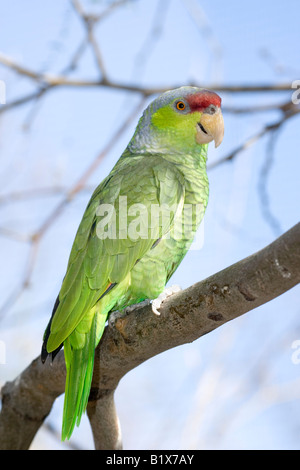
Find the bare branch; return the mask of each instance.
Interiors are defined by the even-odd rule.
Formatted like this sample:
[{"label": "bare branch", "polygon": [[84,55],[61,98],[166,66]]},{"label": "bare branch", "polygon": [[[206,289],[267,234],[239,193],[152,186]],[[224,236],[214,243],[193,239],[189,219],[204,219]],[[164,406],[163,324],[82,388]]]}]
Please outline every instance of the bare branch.
[{"label": "bare branch", "polygon": [[194,0],[183,0],[183,3],[187,11],[200,33],[203,39],[204,38],[207,45],[210,50],[210,54],[212,58],[213,64],[212,79],[219,81],[221,77],[222,72],[221,67],[222,66],[223,50],[222,46],[215,33],[206,15],[204,10],[198,2]]},{"label": "bare branch", "polygon": [[42,88],[34,92],[24,96],[16,99],[4,105],[0,106],[0,114],[1,114],[16,107],[20,106],[34,100],[38,99],[44,92],[44,88]]},{"label": "bare branch", "polygon": [[170,0],[165,0],[164,2],[158,1],[156,7],[153,20],[148,34],[141,46],[135,58],[132,76],[135,81],[141,78],[141,73],[146,64],[149,59],[154,48],[157,42],[160,38],[163,33],[164,28],[170,4]]},{"label": "bare branch", "polygon": [[277,110],[284,112],[285,112],[295,106],[292,102],[290,98],[288,101],[284,101],[283,103],[274,103],[270,104],[241,107],[222,106],[222,111],[227,113],[238,114],[244,114],[261,112],[265,112]]},{"label": "bare branch", "polygon": [[[45,198],[50,197],[54,197],[60,195],[67,196],[69,189],[66,187],[57,185],[59,186],[54,186],[35,188],[22,190],[18,191],[14,191],[9,193],[0,195],[0,206],[19,202],[20,201],[45,197]],[[92,192],[94,190],[94,186],[90,185],[87,185],[82,188],[82,191]]]},{"label": "bare branch", "polygon": [[[4,302],[0,308],[0,319],[8,309],[12,307],[27,287],[31,279],[38,253],[39,242],[47,231],[62,213],[68,204],[73,200],[76,195],[84,189],[88,180],[98,167],[101,162],[110,151],[118,140],[126,130],[136,116],[141,110],[144,107],[145,99],[142,97],[138,104],[117,130],[104,148],[97,156],[91,164],[78,180],[67,192],[65,196],[62,200],[46,218],[37,230],[31,235],[29,240],[31,245],[27,262],[27,266],[25,274],[19,285],[17,286]],[[8,235],[7,229],[2,229],[2,235]],[[10,233],[10,236],[17,237],[17,233]],[[23,240],[28,242],[28,238]],[[19,235],[19,239],[23,236]]]},{"label": "bare branch", "polygon": [[23,450],[28,449],[36,433],[51,410],[55,398],[60,395],[64,387],[65,379],[65,366],[63,354],[57,356],[57,363],[54,368],[48,361],[43,367],[39,357],[30,364],[15,381],[7,383],[1,390],[2,402],[2,408],[0,418],[0,427],[1,443],[0,445],[2,449],[16,449]]},{"label": "bare branch", "polygon": [[[267,247],[210,277],[171,297],[163,303],[160,316],[153,315],[151,307],[137,308],[128,315],[117,320],[114,327],[107,327],[95,354],[95,363],[93,380],[87,412],[90,420],[97,449],[120,448],[120,430],[113,401],[113,394],[120,380],[126,373],[153,356],[172,348],[195,340],[224,324],[286,292],[300,282],[300,223],[299,223]],[[0,416],[0,449],[23,449],[28,448],[35,434],[50,411],[54,401],[64,390],[65,367],[62,351],[51,366],[48,362],[43,366],[38,357],[15,381],[6,384],[2,391],[2,410]]]},{"label": "bare branch", "polygon": [[[137,92],[147,96],[154,94],[162,93],[167,90],[181,85],[179,84],[169,84],[169,86],[164,86],[155,88],[143,87],[136,85],[131,85],[118,82],[114,82],[110,80],[102,81],[104,80],[72,79],[68,78],[62,75],[44,74],[39,73],[19,64],[4,54],[0,54],[0,63],[10,68],[19,74],[27,77],[37,82],[45,85],[58,86],[83,87],[108,87],[110,88],[133,92]],[[194,86],[200,86],[204,88],[210,88],[220,92],[230,92],[234,93],[243,92],[291,91],[291,83],[268,84],[248,85],[250,84],[238,85],[204,84],[191,82],[185,85]]]},{"label": "bare branch", "polygon": [[99,21],[99,17],[95,19],[95,18],[90,16],[85,13],[79,1],[80,0],[72,0],[72,4],[75,10],[81,19],[86,29],[87,33],[87,40],[90,44],[97,64],[102,77],[102,81],[105,82],[107,81],[107,75],[99,46],[94,35],[94,28],[95,24]]},{"label": "bare branch", "polygon": [[235,149],[228,155],[208,165],[208,170],[211,170],[223,164],[233,160],[237,155],[248,148],[260,139],[267,134],[271,132],[276,131],[281,128],[282,125],[289,119],[295,116],[300,113],[300,107],[292,104],[292,107],[289,106],[287,111],[283,113],[283,117],[277,121],[271,124],[269,124],[262,128],[258,133],[246,140],[239,146]]},{"label": "bare branch", "polygon": [[267,187],[268,180],[272,166],[273,167],[275,146],[279,136],[280,126],[271,132],[269,138],[267,147],[265,160],[260,172],[259,180],[258,185],[258,193],[260,198],[261,206],[262,213],[266,221],[271,228],[275,236],[278,236],[282,231],[279,221],[276,217],[272,212],[270,206],[270,202]]},{"label": "bare branch", "polygon": [[20,297],[30,284],[31,279],[35,265],[38,254],[39,244],[39,239],[33,239],[31,236],[30,242],[30,246],[25,268],[24,273],[19,283],[13,290],[3,303],[0,308],[0,319],[2,319],[5,314],[15,303]]}]

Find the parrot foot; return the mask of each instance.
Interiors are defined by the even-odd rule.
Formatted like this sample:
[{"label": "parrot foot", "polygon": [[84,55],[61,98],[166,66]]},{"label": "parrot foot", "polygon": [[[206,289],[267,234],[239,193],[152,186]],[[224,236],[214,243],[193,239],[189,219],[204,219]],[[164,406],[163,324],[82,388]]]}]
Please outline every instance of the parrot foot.
[{"label": "parrot foot", "polygon": [[174,285],[165,289],[157,298],[157,299],[152,300],[151,304],[153,313],[159,316],[160,314],[159,310],[163,301],[174,294],[179,292],[182,290],[179,285]]},{"label": "parrot foot", "polygon": [[139,303],[131,305],[122,310],[113,311],[109,316],[108,321],[110,327],[113,327],[119,318],[123,318],[128,315],[133,311],[144,307],[150,304],[151,301],[147,299]]}]

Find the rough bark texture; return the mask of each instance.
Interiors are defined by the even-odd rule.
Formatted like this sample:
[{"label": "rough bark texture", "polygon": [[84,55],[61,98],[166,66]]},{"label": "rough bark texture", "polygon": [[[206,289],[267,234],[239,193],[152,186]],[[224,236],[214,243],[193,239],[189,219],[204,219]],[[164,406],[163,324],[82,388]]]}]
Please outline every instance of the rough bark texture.
[{"label": "rough bark texture", "polygon": [[[229,321],[269,301],[285,292],[300,282],[300,222],[267,247],[210,277],[167,299],[164,303],[159,317],[153,314],[150,306],[136,309],[127,316],[117,320],[114,327],[107,327],[95,354],[95,366],[92,386],[87,413],[91,424],[96,449],[120,449],[122,444],[119,424],[113,398],[114,392],[121,378],[129,371],[148,359],[164,351],[179,345],[193,341]],[[2,388],[2,410],[0,416],[0,449],[27,449],[39,428],[50,411],[54,400],[64,391],[65,369],[63,355],[61,351],[52,366],[48,361],[43,366],[38,357],[14,382],[9,382]]]}]

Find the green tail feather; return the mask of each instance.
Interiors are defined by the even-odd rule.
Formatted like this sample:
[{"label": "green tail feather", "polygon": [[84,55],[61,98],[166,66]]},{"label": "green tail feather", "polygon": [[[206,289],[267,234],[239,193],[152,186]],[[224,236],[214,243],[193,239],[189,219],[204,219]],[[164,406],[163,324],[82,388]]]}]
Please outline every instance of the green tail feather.
[{"label": "green tail feather", "polygon": [[94,360],[94,355],[96,343],[96,319],[97,315],[94,315],[90,332],[86,336],[86,341],[83,349],[74,349],[71,344],[68,337],[64,343],[64,350],[67,372],[63,415],[62,434],[62,440],[70,439],[75,425],[79,426],[82,415],[85,411],[87,406],[90,390],[93,372]]}]

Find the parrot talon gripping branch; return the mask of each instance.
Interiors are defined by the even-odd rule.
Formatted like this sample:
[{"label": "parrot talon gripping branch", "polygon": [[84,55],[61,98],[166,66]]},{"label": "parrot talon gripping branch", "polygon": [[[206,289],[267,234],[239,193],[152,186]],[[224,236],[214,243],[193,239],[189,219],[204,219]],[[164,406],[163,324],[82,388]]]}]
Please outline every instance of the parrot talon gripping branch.
[{"label": "parrot talon gripping branch", "polygon": [[158,297],[158,298],[153,300],[151,304],[153,313],[159,316],[160,314],[159,310],[164,300],[176,293],[181,291],[181,287],[177,285],[173,285],[165,289]]},{"label": "parrot talon gripping branch", "polygon": [[166,285],[189,249],[203,217],[207,205],[209,189],[206,167],[208,143],[214,140],[216,148],[222,142],[224,131],[220,97],[212,91],[188,86],[166,92],[153,100],[145,110],[127,147],[109,174],[95,190],[86,208],[72,247],[65,275],[48,325],[45,331],[41,357],[44,363],[48,355],[53,358],[63,346],[67,374],[66,378],[62,430],[62,440],[71,438],[75,424],[79,425],[88,403],[94,366],[94,352],[103,334],[106,323],[111,313],[141,303],[147,299],[155,299],[152,304],[153,313],[159,314],[158,309],[168,293],[163,294]]},{"label": "parrot talon gripping branch", "polygon": [[150,299],[145,299],[144,301],[128,306],[124,309],[120,311],[119,310],[111,312],[109,315],[108,319],[108,323],[110,327],[114,327],[116,322],[119,318],[123,318],[130,314],[133,310],[140,309],[150,304],[151,303]]}]

